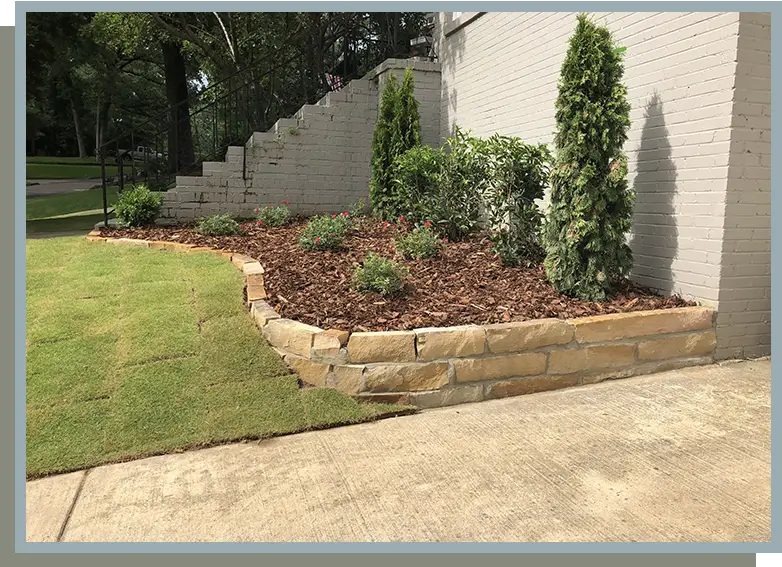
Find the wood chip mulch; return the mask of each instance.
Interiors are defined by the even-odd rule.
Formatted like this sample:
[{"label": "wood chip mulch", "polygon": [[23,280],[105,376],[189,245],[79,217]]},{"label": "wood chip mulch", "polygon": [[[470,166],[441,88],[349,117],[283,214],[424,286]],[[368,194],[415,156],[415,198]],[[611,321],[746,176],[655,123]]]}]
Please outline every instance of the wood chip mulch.
[{"label": "wood chip mulch", "polygon": [[603,303],[588,302],[559,295],[547,281],[542,264],[533,268],[507,268],[491,253],[490,244],[478,236],[467,242],[444,244],[439,258],[415,261],[401,260],[410,270],[405,295],[389,299],[376,294],[355,291],[351,285],[352,274],[369,250],[389,257],[395,257],[394,239],[390,231],[374,220],[364,220],[350,234],[343,252],[307,252],[298,247],[298,238],[306,222],[301,219],[285,228],[269,229],[249,225],[247,237],[205,237],[195,232],[192,226],[162,227],[139,229],[101,229],[102,236],[171,241],[229,250],[258,259],[265,269],[265,282],[269,304],[283,316],[323,328],[336,328],[348,331],[408,330],[413,328],[495,323],[547,318],[574,318],[594,315],[681,307],[695,305],[678,297],[661,297],[651,290],[629,283],[611,300]]}]

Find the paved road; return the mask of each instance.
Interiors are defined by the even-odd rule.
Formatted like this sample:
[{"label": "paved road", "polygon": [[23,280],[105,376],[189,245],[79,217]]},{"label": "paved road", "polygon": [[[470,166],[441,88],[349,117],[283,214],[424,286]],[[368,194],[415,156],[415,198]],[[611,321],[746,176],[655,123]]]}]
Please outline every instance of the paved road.
[{"label": "paved road", "polygon": [[69,179],[65,180],[36,180],[31,182],[37,183],[37,185],[27,185],[26,190],[27,198],[58,194],[70,193],[87,190],[101,184],[101,179],[81,179],[77,180]]},{"label": "paved road", "polygon": [[759,361],[690,369],[600,384],[588,387],[453,407],[373,423],[146,459],[30,482],[27,486],[27,541],[65,541],[721,541],[770,541],[770,361]]}]

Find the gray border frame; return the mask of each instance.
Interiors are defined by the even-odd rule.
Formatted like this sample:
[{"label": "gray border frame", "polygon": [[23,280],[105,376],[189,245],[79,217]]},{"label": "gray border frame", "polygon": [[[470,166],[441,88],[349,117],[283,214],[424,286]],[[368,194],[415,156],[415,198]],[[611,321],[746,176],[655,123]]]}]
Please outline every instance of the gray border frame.
[{"label": "gray border frame", "polygon": [[[772,437],[772,541],[756,543],[444,543],[78,543],[29,543],[25,541],[25,506],[26,452],[25,387],[26,365],[25,354],[26,318],[25,295],[26,270],[25,261],[25,153],[17,151],[15,155],[15,176],[14,337],[14,440],[14,532],[15,550],[19,553],[97,553],[115,552],[134,553],[237,553],[256,552],[279,553],[500,553],[752,553],[782,552],[778,527],[773,518],[779,506],[773,490],[773,470],[778,468],[775,436]],[[221,11],[318,11],[324,9],[352,11],[358,6],[353,2],[234,2],[230,1],[193,3],[157,1],[120,1],[104,4],[77,1],[68,2],[17,2],[15,8],[15,107],[20,113],[25,104],[26,83],[25,62],[26,55],[25,28],[26,12],[105,11],[126,12],[167,10],[176,12],[203,11],[217,5]],[[601,1],[573,2],[410,2],[380,1],[372,3],[368,11],[411,9],[417,11],[442,11],[455,8],[480,8],[486,11],[512,11],[535,10],[547,12],[572,11],[612,11],[625,5]],[[782,11],[775,2],[648,2],[632,2],[634,11],[704,11],[709,8],[725,11],[770,12],[774,22]],[[772,311],[781,299],[774,291],[773,283],[777,278],[775,244],[782,235],[782,229],[776,230],[772,223]],[[772,163],[782,155],[778,148],[780,119],[772,112]],[[25,120],[17,118],[14,125],[16,148],[25,147]],[[772,27],[772,61],[776,60],[780,42]],[[772,191],[772,214],[781,207],[781,198]],[[772,75],[772,109],[777,98],[778,82]],[[772,411],[772,431],[778,429],[779,416]],[[779,341],[774,339],[772,320],[772,351]],[[777,373],[772,364],[772,384]]]}]

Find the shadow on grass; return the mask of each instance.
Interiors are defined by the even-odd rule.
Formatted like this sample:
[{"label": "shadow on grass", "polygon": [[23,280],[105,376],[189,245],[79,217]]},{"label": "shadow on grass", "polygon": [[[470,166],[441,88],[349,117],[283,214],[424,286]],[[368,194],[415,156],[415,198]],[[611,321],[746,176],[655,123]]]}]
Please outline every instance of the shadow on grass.
[{"label": "shadow on grass", "polygon": [[26,226],[26,231],[28,236],[33,235],[36,237],[53,237],[62,235],[55,233],[72,232],[89,232],[98,223],[104,220],[103,213],[98,213],[66,216],[55,218],[49,218],[27,221]]}]

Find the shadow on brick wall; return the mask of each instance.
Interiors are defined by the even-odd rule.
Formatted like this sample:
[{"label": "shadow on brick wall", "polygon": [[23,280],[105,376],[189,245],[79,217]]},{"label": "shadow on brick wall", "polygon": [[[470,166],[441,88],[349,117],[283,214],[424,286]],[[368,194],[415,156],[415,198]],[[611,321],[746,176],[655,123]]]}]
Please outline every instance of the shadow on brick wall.
[{"label": "shadow on brick wall", "polygon": [[666,126],[662,100],[656,92],[646,105],[643,127],[637,153],[636,175],[634,181],[634,189],[636,193],[635,212],[632,237],[630,243],[634,255],[635,265],[633,272],[634,280],[667,294],[674,293],[672,263],[678,252],[678,229],[674,205],[677,171],[673,160],[668,130]]}]

